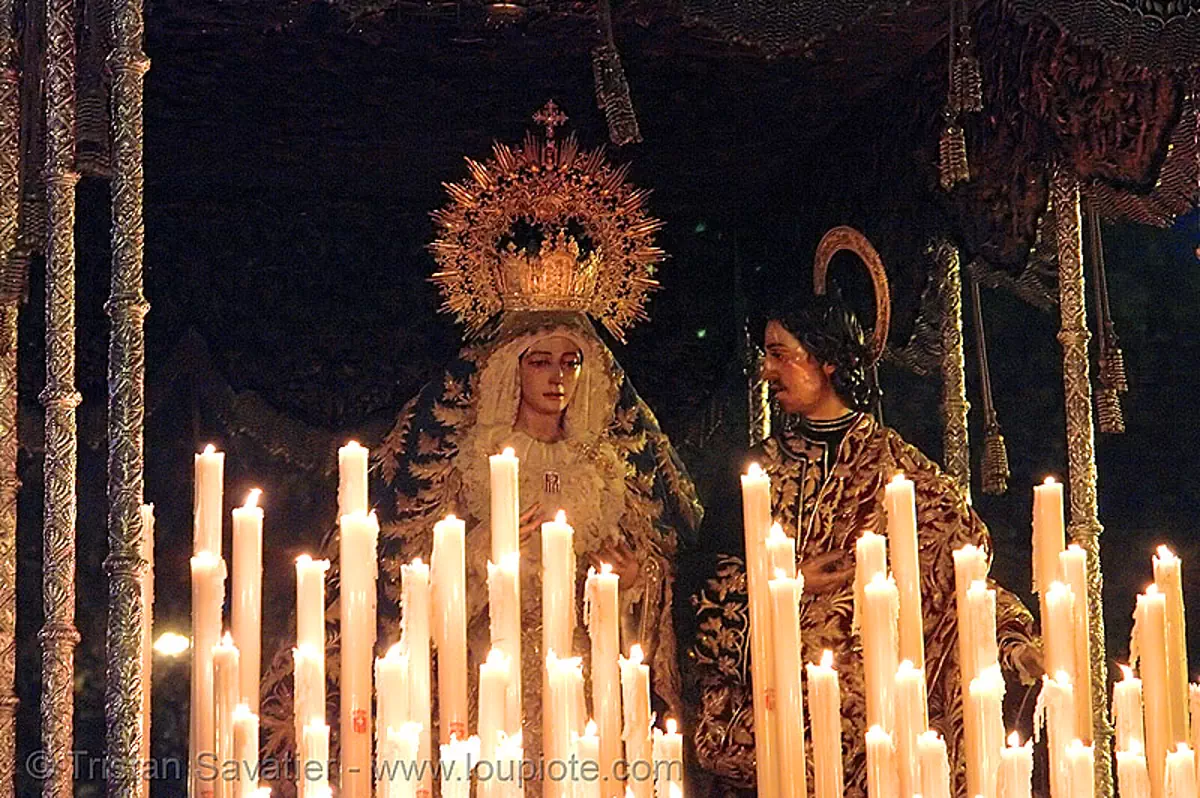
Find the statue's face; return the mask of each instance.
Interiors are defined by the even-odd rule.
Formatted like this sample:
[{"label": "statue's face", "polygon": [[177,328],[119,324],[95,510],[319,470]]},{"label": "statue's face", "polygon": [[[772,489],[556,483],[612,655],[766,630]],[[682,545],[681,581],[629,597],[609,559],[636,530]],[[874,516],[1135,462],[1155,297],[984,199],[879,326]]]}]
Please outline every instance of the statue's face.
[{"label": "statue's face", "polygon": [[834,367],[829,364],[822,364],[804,348],[796,338],[775,320],[766,325],[764,340],[765,355],[763,364],[762,377],[768,382],[773,395],[786,413],[808,416],[825,403],[834,392],[830,377]]},{"label": "statue's face", "polygon": [[564,336],[551,336],[535,342],[522,356],[520,362],[521,401],[524,406],[538,414],[559,415],[567,408],[575,393],[582,367],[582,353],[572,340]]}]

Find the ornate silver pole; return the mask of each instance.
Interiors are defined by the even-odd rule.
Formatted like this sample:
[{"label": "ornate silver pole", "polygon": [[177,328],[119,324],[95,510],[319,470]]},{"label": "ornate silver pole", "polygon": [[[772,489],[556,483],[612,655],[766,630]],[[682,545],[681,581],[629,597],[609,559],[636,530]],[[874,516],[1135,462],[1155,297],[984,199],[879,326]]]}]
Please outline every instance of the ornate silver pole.
[{"label": "ornate silver pole", "polygon": [[962,290],[960,256],[957,248],[944,238],[932,242],[932,253],[936,265],[935,278],[938,282],[941,310],[939,325],[941,348],[941,361],[944,458],[946,471],[959,485],[965,496],[970,496],[970,454],[968,434],[968,412],[970,406],[966,396]]},{"label": "ornate silver pole", "polygon": [[[15,644],[16,616],[16,544],[18,479],[17,474],[17,325],[21,295],[8,296],[7,281],[2,281],[0,296],[0,798],[14,798],[16,740],[15,717],[18,701],[15,690],[16,649]],[[14,36],[14,0],[0,0],[0,271],[7,271],[17,241],[20,194],[20,78],[17,41]]]},{"label": "ornate silver pole", "polygon": [[1095,747],[1096,795],[1100,798],[1111,798],[1113,791],[1111,764],[1112,727],[1108,720],[1106,699],[1107,673],[1099,541],[1102,528],[1098,520],[1097,501],[1097,478],[1088,355],[1089,333],[1086,322],[1079,183],[1068,167],[1060,165],[1054,171],[1051,196],[1056,220],[1061,327],[1058,337],[1062,345],[1069,483],[1070,517],[1068,528],[1071,538],[1087,551],[1090,661],[1092,689],[1093,743]]},{"label": "ornate silver pole", "polygon": [[47,20],[46,85],[47,110],[46,183],[48,214],[45,315],[46,337],[46,383],[41,399],[45,407],[44,510],[43,535],[43,598],[45,622],[40,637],[43,647],[41,713],[42,741],[49,770],[41,788],[44,798],[70,798],[73,791],[72,767],[74,650],[80,638],[75,626],[75,566],[77,432],[75,410],[82,399],[75,388],[75,255],[74,248],[75,188],[79,177],[74,168],[75,21],[73,0],[48,0],[46,7]]},{"label": "ornate silver pole", "polygon": [[[150,675],[144,668],[143,620],[151,608],[143,606],[142,580],[150,578],[142,547],[143,529],[141,513],[144,472],[144,398],[145,342],[143,322],[149,307],[143,294],[143,80],[150,63],[142,50],[144,27],[142,0],[115,0],[113,7],[113,51],[107,60],[113,76],[112,99],[112,267],[110,295],[106,308],[111,320],[108,365],[108,524],[109,554],[104,564],[109,577],[105,714],[108,757],[133,764],[148,755],[149,718],[143,716],[143,699],[150,689]],[[113,767],[108,774],[108,798],[146,798],[149,782],[139,777],[140,767]]]}]

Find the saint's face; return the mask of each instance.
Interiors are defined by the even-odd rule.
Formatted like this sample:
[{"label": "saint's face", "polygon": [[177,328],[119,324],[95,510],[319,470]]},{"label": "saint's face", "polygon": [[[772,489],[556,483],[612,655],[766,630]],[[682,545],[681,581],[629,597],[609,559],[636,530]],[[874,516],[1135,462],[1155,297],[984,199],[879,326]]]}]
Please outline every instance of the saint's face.
[{"label": "saint's face", "polygon": [[536,341],[520,358],[521,403],[538,414],[559,415],[567,408],[576,391],[582,366],[582,356],[577,345],[570,339],[564,336],[553,336]]},{"label": "saint's face", "polygon": [[765,357],[763,363],[762,376],[768,383],[773,395],[786,413],[809,416],[826,402],[833,391],[830,375],[833,369],[832,365],[823,365],[805,349],[795,337],[777,322],[771,321],[766,326],[764,338]]}]

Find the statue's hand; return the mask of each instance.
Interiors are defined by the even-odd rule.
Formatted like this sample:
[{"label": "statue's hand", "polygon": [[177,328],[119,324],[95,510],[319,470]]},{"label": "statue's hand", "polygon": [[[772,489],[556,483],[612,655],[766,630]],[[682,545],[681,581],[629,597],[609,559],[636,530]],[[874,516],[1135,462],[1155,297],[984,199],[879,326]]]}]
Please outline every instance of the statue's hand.
[{"label": "statue's hand", "polygon": [[833,551],[806,558],[799,563],[799,569],[804,579],[804,593],[821,594],[836,592],[855,576],[855,568],[853,560],[848,551]]},{"label": "statue's hand", "polygon": [[521,544],[525,544],[533,538],[535,534],[539,533],[542,521],[541,512],[542,508],[540,502],[535,502],[530,506],[520,515],[519,522],[519,536]]}]

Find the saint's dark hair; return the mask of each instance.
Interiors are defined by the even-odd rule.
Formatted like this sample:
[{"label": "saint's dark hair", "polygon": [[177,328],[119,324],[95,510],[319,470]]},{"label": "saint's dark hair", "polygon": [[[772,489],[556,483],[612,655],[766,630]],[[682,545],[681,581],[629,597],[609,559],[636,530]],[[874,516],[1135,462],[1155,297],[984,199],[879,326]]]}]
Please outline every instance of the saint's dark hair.
[{"label": "saint's dark hair", "polygon": [[810,354],[823,364],[835,366],[830,380],[836,393],[851,409],[868,412],[879,397],[879,392],[870,378],[870,351],[856,314],[842,301],[833,286],[827,295],[794,296],[773,304],[762,317],[760,329],[764,329],[768,322],[775,321],[795,337]]}]

